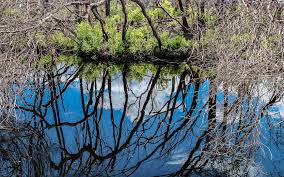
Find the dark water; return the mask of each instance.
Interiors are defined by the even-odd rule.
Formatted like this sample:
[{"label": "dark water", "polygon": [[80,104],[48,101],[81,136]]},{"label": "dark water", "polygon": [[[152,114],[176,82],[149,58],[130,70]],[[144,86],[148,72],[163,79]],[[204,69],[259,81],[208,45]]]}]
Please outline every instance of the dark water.
[{"label": "dark water", "polygon": [[[253,96],[239,95],[235,92],[225,91],[205,77],[191,68],[181,68],[141,64],[134,66],[129,65],[84,67],[84,69],[72,66],[62,65],[39,73],[29,81],[30,85],[22,94],[17,97],[17,126],[22,127],[18,130],[10,131],[1,131],[0,148],[1,152],[0,165],[1,176],[138,176],[233,176],[284,176],[284,155],[283,126],[277,112],[281,111],[278,106],[272,106],[266,107],[266,102]],[[265,110],[271,114],[264,114]]]}]

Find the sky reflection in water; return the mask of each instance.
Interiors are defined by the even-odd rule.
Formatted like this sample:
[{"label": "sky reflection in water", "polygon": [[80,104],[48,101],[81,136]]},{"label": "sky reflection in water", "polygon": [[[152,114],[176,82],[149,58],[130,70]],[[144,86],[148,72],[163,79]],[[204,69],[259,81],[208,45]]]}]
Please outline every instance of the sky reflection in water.
[{"label": "sky reflection in water", "polygon": [[[228,107],[234,108],[234,102],[239,99],[233,92],[225,95],[222,89],[218,88],[216,93],[211,93],[212,85],[207,79],[202,79],[187,70],[175,75],[165,75],[161,74],[163,70],[158,69],[154,72],[148,72],[140,79],[129,79],[127,71],[119,72],[112,75],[105,71],[101,76],[89,81],[85,79],[79,79],[71,70],[69,79],[65,76],[51,78],[47,77],[47,81],[34,89],[27,89],[19,100],[22,107],[18,117],[25,117],[24,122],[31,120],[30,124],[40,135],[31,142],[23,138],[23,143],[47,154],[45,158],[34,157],[34,151],[28,154],[34,158],[35,164],[25,158],[23,168],[43,168],[37,172],[30,170],[29,174],[35,174],[59,176],[81,175],[86,176],[100,175],[119,176],[159,176],[163,174],[178,176],[192,175],[197,176],[244,174],[266,176],[271,172],[273,176],[284,175],[284,151],[281,125],[277,116],[270,117],[262,116],[257,110],[262,108],[261,104],[244,97],[242,104],[242,112],[239,106],[226,115],[227,119],[224,124],[224,98],[228,96]],[[269,130],[268,121],[278,123]],[[272,107],[269,112],[279,112],[279,107]],[[57,81],[65,80],[58,85]],[[70,80],[70,85],[64,88]],[[43,139],[45,143],[38,143]],[[253,109],[254,116],[250,115]],[[253,158],[256,163],[251,163]],[[261,123],[257,123],[258,118]],[[255,143],[257,139],[260,143]]]}]

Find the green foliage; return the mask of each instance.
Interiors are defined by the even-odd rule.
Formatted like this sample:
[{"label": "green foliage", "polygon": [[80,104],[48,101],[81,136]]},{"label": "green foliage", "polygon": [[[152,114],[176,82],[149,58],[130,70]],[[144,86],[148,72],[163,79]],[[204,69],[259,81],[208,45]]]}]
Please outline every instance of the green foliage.
[{"label": "green foliage", "polygon": [[[127,4],[128,20],[128,29],[126,35],[126,42],[122,41],[122,28],[124,20],[121,4],[116,5],[113,1],[112,3],[110,16],[104,18],[104,28],[108,35],[108,41],[104,40],[100,23],[96,20],[92,24],[87,21],[79,22],[75,27],[74,35],[67,32],[55,32],[51,37],[53,43],[62,48],[72,49],[76,51],[82,51],[88,53],[103,51],[107,51],[112,55],[121,55],[124,53],[128,53],[136,55],[143,54],[153,54],[156,50],[158,45],[155,37],[154,37],[151,29],[142,13],[141,9],[137,4],[130,2]],[[180,33],[181,27],[175,20],[164,23],[157,23],[155,24],[162,42],[162,52],[173,52],[177,54],[180,52],[184,53],[192,49],[192,47],[199,47],[196,44],[197,40],[188,40]],[[181,21],[181,11],[176,9],[171,3],[170,0],[160,0],[160,6],[166,10],[171,16]],[[146,9],[148,13],[154,21],[169,17],[160,7],[150,7]],[[190,12],[188,19],[193,21],[189,23],[192,24],[196,17],[197,9],[192,8],[188,8],[186,12]],[[208,10],[207,10],[204,17],[206,21],[212,22],[217,18]],[[44,40],[46,40],[42,34],[37,35],[38,40],[42,46],[47,46],[49,43]],[[208,43],[210,40],[214,32],[213,30],[207,30],[204,40]],[[166,30],[163,25],[170,27]]]},{"label": "green foliage", "polygon": [[[128,15],[129,21],[138,22],[146,21],[146,20],[139,6],[133,3],[127,7],[132,10],[128,10]],[[152,19],[155,19],[168,17],[168,16],[161,8],[149,7],[151,8],[147,8],[147,12]],[[176,8],[172,6],[170,1],[168,0],[162,0],[160,3],[161,7],[163,8],[172,16],[178,15],[180,12],[175,9]]]},{"label": "green foliage", "polygon": [[197,75],[201,78],[212,78],[213,80],[214,76],[214,72],[213,72],[210,70],[205,70],[195,65],[190,65],[192,66],[188,66],[191,72],[194,73],[199,74]]},{"label": "green foliage", "polygon": [[167,31],[165,31],[160,34],[163,45],[163,48],[167,50],[178,51],[183,51],[187,49],[188,47],[192,46],[192,42],[190,40],[186,40],[182,35],[178,35],[171,37],[170,38],[170,33]]},{"label": "green foliage", "polygon": [[207,44],[205,45],[209,44],[209,43],[214,41],[218,39],[215,39],[221,36],[217,33],[219,32],[214,29],[210,29],[209,27],[205,33],[203,37],[202,35],[203,44]]},{"label": "green foliage", "polygon": [[106,22],[107,26],[109,24],[117,24],[121,23],[123,18],[122,19],[122,14],[119,15],[117,14],[109,16],[106,18]]},{"label": "green foliage", "polygon": [[139,6],[135,5],[133,5],[133,8],[132,6],[130,11],[128,11],[128,15],[129,21],[136,21],[134,22],[142,21],[144,18],[143,14]]},{"label": "green foliage", "polygon": [[160,9],[154,8],[156,9],[152,9],[148,11],[149,14],[152,19],[157,19],[164,16],[164,14],[161,9]]},{"label": "green foliage", "polygon": [[[170,0],[162,0],[160,3],[163,8],[172,16],[180,15],[179,14],[178,10],[177,12],[174,6],[172,5]],[[164,12],[163,14],[165,14]]]},{"label": "green foliage", "polygon": [[198,17],[197,19],[198,15],[198,9],[192,6],[189,6],[189,7],[185,9],[185,10],[188,15],[188,16],[187,20],[190,25],[192,25],[196,20],[197,22]]},{"label": "green foliage", "polygon": [[144,76],[148,73],[148,74],[151,73],[155,73],[156,71],[156,69],[154,65],[145,63],[142,63],[138,64],[134,64],[129,67],[129,72],[128,76],[130,80],[135,80],[139,81],[143,80]]},{"label": "green foliage", "polygon": [[38,43],[40,45],[43,47],[48,47],[48,40],[46,35],[42,33],[38,33],[35,35],[35,39]]},{"label": "green foliage", "polygon": [[129,43],[129,51],[134,54],[144,53],[153,51],[153,50],[156,45],[157,47],[156,40],[153,36],[151,30],[149,26],[142,26],[144,27],[136,28],[131,27],[128,29],[127,36],[127,40]]},{"label": "green foliage", "polygon": [[[122,65],[112,65],[98,64],[88,63],[90,64],[85,64],[83,69],[81,73],[79,74],[84,78],[85,78],[89,80],[93,80],[98,77],[102,77],[104,72],[108,71],[111,76],[118,74],[122,74],[124,66]],[[161,80],[166,79],[173,76],[178,76],[183,72],[186,70],[189,72],[194,73],[198,73],[202,76],[209,76],[210,73],[208,71],[204,71],[199,68],[200,67],[194,66],[190,66],[186,64],[181,64],[177,66],[163,66],[161,71],[160,78]],[[155,74],[157,71],[157,66],[147,63],[139,63],[137,64],[131,64],[128,69],[127,76],[128,80],[137,81],[142,81],[145,76],[148,75]]]},{"label": "green foliage", "polygon": [[190,74],[196,74],[201,78],[209,78],[214,76],[212,72],[209,70],[205,70],[197,66],[193,65],[189,65],[185,63],[184,63],[177,66],[171,66],[173,65],[163,67],[161,73],[161,78],[166,78],[174,76],[179,76],[182,74],[180,73],[186,72]]},{"label": "green foliage", "polygon": [[78,57],[75,55],[69,56],[71,55],[61,55],[59,56],[58,56],[57,60],[59,63],[62,62],[70,64],[78,64],[82,62],[82,59]]},{"label": "green foliage", "polygon": [[[233,47],[234,52],[235,51],[239,51],[243,49],[245,45],[246,45],[251,42],[252,38],[253,40],[253,36],[252,34],[248,32],[243,32],[245,33],[237,34],[233,34],[227,38],[229,38],[229,41],[227,41],[231,44],[227,46],[229,47]],[[230,50],[232,50],[231,48]]]},{"label": "green foliage", "polygon": [[111,76],[115,75],[119,73],[123,70],[123,65],[110,65],[106,67],[108,68],[107,69],[109,73]]},{"label": "green foliage", "polygon": [[81,76],[82,77],[88,80],[95,80],[97,78],[101,78],[103,76],[104,72],[108,72],[110,76],[111,76],[122,73],[123,67],[122,65],[109,65],[101,64],[89,63],[84,65],[82,70],[80,74]]},{"label": "green foliage", "polygon": [[279,53],[282,49],[281,44],[280,46],[281,39],[281,35],[279,34],[271,34],[273,35],[263,36],[261,38],[261,42],[262,46],[268,50],[275,52],[275,53]]},{"label": "green foliage", "polygon": [[103,75],[103,71],[105,70],[105,66],[101,64],[85,64],[83,68],[83,69],[80,74],[81,76],[82,77],[92,81],[93,80],[94,80],[98,77],[100,77],[100,79]]},{"label": "green foliage", "polygon": [[42,64],[47,64],[51,62],[52,58],[52,56],[50,55],[42,55],[40,58],[41,65]]},{"label": "green foliage", "polygon": [[186,64],[181,64],[177,66],[167,66],[163,67],[161,73],[161,77],[164,77],[175,76],[179,75],[186,70],[189,70],[189,66]]},{"label": "green foliage", "polygon": [[168,40],[168,48],[170,48],[174,50],[179,49],[185,49],[188,45],[187,41],[183,36],[179,35],[178,35],[174,37],[173,38]]},{"label": "green foliage", "polygon": [[101,28],[98,22],[94,27],[92,27],[91,24],[85,21],[83,21],[76,26],[76,31],[75,31],[80,44],[81,44],[80,49],[81,50],[85,52],[89,52],[94,51],[100,49],[101,46],[103,42],[103,36]]},{"label": "green foliage", "polygon": [[107,43],[106,42],[106,47],[112,54],[119,55],[124,54],[122,53],[126,50],[125,49],[122,39],[122,34],[118,32],[115,29],[111,28],[113,29],[109,30],[109,39]]},{"label": "green foliage", "polygon": [[24,19],[24,17],[21,11],[21,10],[15,8],[11,8],[7,7],[9,8],[4,8],[3,13],[4,15],[9,16],[13,16],[19,18]]},{"label": "green foliage", "polygon": [[280,15],[283,19],[284,17],[284,10],[282,10]]},{"label": "green foliage", "polygon": [[60,46],[60,47],[67,48],[65,47],[69,48],[72,48],[76,50],[78,49],[78,46],[74,38],[67,37],[63,32],[55,32],[52,36],[51,38],[52,42],[53,43],[54,43]]},{"label": "green foliage", "polygon": [[206,10],[204,14],[204,17],[205,23],[208,25],[206,26],[210,25],[214,25],[214,24],[217,20],[218,18],[214,13],[209,10]]},{"label": "green foliage", "polygon": [[[110,76],[114,76],[122,73],[125,67],[124,65],[120,64],[119,65],[115,64],[108,65],[99,63],[82,63],[82,59],[75,56],[61,55],[55,60],[59,63],[75,64],[75,65],[83,67],[80,73],[80,76],[88,80],[94,80],[97,78],[101,78],[105,72],[108,72]],[[170,77],[176,76],[180,76],[182,72],[186,71],[190,73],[197,73],[200,77],[204,77],[206,78],[214,76],[211,71],[204,70],[196,66],[189,65],[184,63],[176,66],[171,65],[163,66],[161,72],[160,76],[160,80],[166,79]],[[139,63],[137,64],[133,64],[127,65],[128,69],[127,70],[127,76],[128,80],[135,81],[142,81],[145,76],[148,75],[155,74],[157,71],[157,66],[149,63]],[[43,55],[41,58],[41,63],[46,65],[50,64],[52,57],[51,55]]]},{"label": "green foliage", "polygon": [[125,48],[125,47],[122,40],[122,34],[117,28],[117,26],[121,23],[122,19],[121,16],[117,15],[113,15],[113,16],[107,18],[106,20],[106,24],[105,26],[108,33],[109,38],[108,41],[103,44],[102,45],[112,53],[110,54],[118,55],[122,54],[124,52]]}]

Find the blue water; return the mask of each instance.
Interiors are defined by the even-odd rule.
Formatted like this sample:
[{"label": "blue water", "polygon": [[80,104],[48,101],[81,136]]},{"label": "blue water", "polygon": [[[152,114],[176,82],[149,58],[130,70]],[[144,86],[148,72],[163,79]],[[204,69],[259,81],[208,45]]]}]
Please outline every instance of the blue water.
[{"label": "blue water", "polygon": [[[169,134],[175,131],[187,117],[186,116],[192,107],[194,96],[194,84],[189,82],[185,87],[186,93],[184,101],[185,104],[181,105],[183,96],[181,92],[177,96],[176,103],[177,107],[174,110],[171,122],[163,121],[167,107],[165,105],[170,99],[171,86],[173,81],[168,80],[167,87],[162,89],[155,88],[151,96],[149,103],[146,107],[142,125],[136,131],[127,148],[122,150],[117,156],[116,163],[112,169],[109,168],[110,161],[106,160],[96,165],[93,169],[95,174],[105,174],[106,172],[111,176],[123,176],[127,175],[136,176],[158,176],[178,171],[187,159],[189,152],[193,149],[201,135],[208,126],[208,115],[206,103],[209,97],[210,80],[203,80],[198,90],[197,104],[191,116],[191,121],[171,140],[166,143],[164,147],[158,150],[146,160],[134,171],[130,170],[133,167],[140,161],[148,156],[157,146],[163,142],[163,138],[167,125],[171,125],[170,127]],[[31,125],[42,130],[46,139],[50,153],[51,160],[56,164],[60,164],[62,158],[62,148],[71,154],[75,154],[85,145],[96,146],[97,129],[99,129],[101,144],[97,145],[96,153],[100,155],[110,154],[115,147],[114,134],[118,136],[118,129],[113,130],[112,125],[114,124],[118,127],[122,118],[125,99],[122,81],[122,76],[118,74],[114,76],[111,82],[112,89],[113,124],[111,115],[110,103],[107,83],[103,91],[104,99],[98,105],[96,114],[79,124],[75,126],[66,125],[60,126],[62,133],[58,134],[59,128],[55,129],[55,116],[50,106],[46,108],[39,106],[38,111],[44,113],[46,110],[45,120],[49,125],[43,123],[43,128],[39,122],[40,118],[36,116],[32,118],[33,113],[22,111],[18,111],[18,117],[23,117],[22,121],[32,121]],[[284,176],[284,143],[280,118],[276,116],[271,117],[261,117],[261,122],[258,127],[260,134],[256,135],[260,143],[255,149],[252,159],[255,163],[249,165],[249,176]],[[151,80],[149,76],[145,76],[141,81],[128,81],[128,99],[126,115],[122,125],[121,144],[125,142],[131,131],[135,126],[146,98]],[[61,96],[57,99],[59,120],[62,124],[69,123],[76,123],[84,118],[80,86],[79,80],[75,80]],[[34,89],[26,89],[23,95],[17,99],[25,98],[26,102],[19,101],[23,106],[30,105],[31,110],[37,96]],[[76,159],[68,175],[75,173],[76,169],[80,167],[80,160],[83,165],[87,166],[90,156],[89,152],[84,152],[79,159]],[[83,90],[84,106],[88,104],[90,84],[87,80],[83,80],[84,92]],[[219,90],[216,97],[217,105],[222,105],[224,101],[224,92]],[[49,90],[45,88],[43,99],[43,105],[49,103],[51,94]],[[97,84],[96,95],[93,95],[93,102],[101,89],[102,80],[98,79]],[[229,107],[238,97],[233,94],[229,94]],[[255,115],[259,115],[259,108],[258,101],[254,101]],[[243,105],[243,111],[248,112],[248,102],[244,98]],[[267,119],[275,123],[269,130]],[[147,143],[147,138],[153,137],[156,132],[156,138]],[[272,107],[269,111],[276,112],[280,110],[276,107]],[[174,88],[175,90],[172,95],[176,95],[178,80],[177,80]],[[58,171],[53,170],[50,175],[59,175]],[[88,112],[90,113],[94,111],[92,103]],[[198,156],[202,152],[197,150],[194,156]],[[99,120],[97,128],[94,119]],[[125,173],[121,173],[124,169],[129,169]],[[205,141],[202,141],[201,146],[205,146]],[[219,126],[221,118],[216,121]],[[160,113],[155,115],[155,112],[160,110]],[[168,152],[162,151],[168,147]],[[155,130],[160,126],[158,133]],[[64,82],[59,86],[64,87]],[[87,133],[87,126],[90,134]],[[171,115],[171,110],[167,116]],[[197,172],[193,174],[198,176]],[[58,87],[56,92],[59,93]]]}]

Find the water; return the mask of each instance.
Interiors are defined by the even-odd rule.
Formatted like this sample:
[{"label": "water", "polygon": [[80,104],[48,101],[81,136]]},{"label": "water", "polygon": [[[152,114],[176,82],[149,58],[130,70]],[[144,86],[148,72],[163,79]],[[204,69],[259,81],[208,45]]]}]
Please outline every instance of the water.
[{"label": "water", "polygon": [[142,176],[238,176],[279,176],[284,175],[284,165],[283,126],[278,115],[271,114],[281,111],[277,106],[267,108],[270,114],[261,114],[266,102],[256,96],[240,95],[234,92],[225,92],[220,85],[213,84],[210,79],[189,67],[167,66],[155,66],[148,64],[124,65],[95,65],[79,67],[62,64],[54,68],[40,73],[29,81],[29,85],[22,94],[17,96],[17,126],[24,127],[16,131],[1,131],[0,148],[1,152],[0,165],[1,176],[15,175],[19,174],[23,176]]}]

